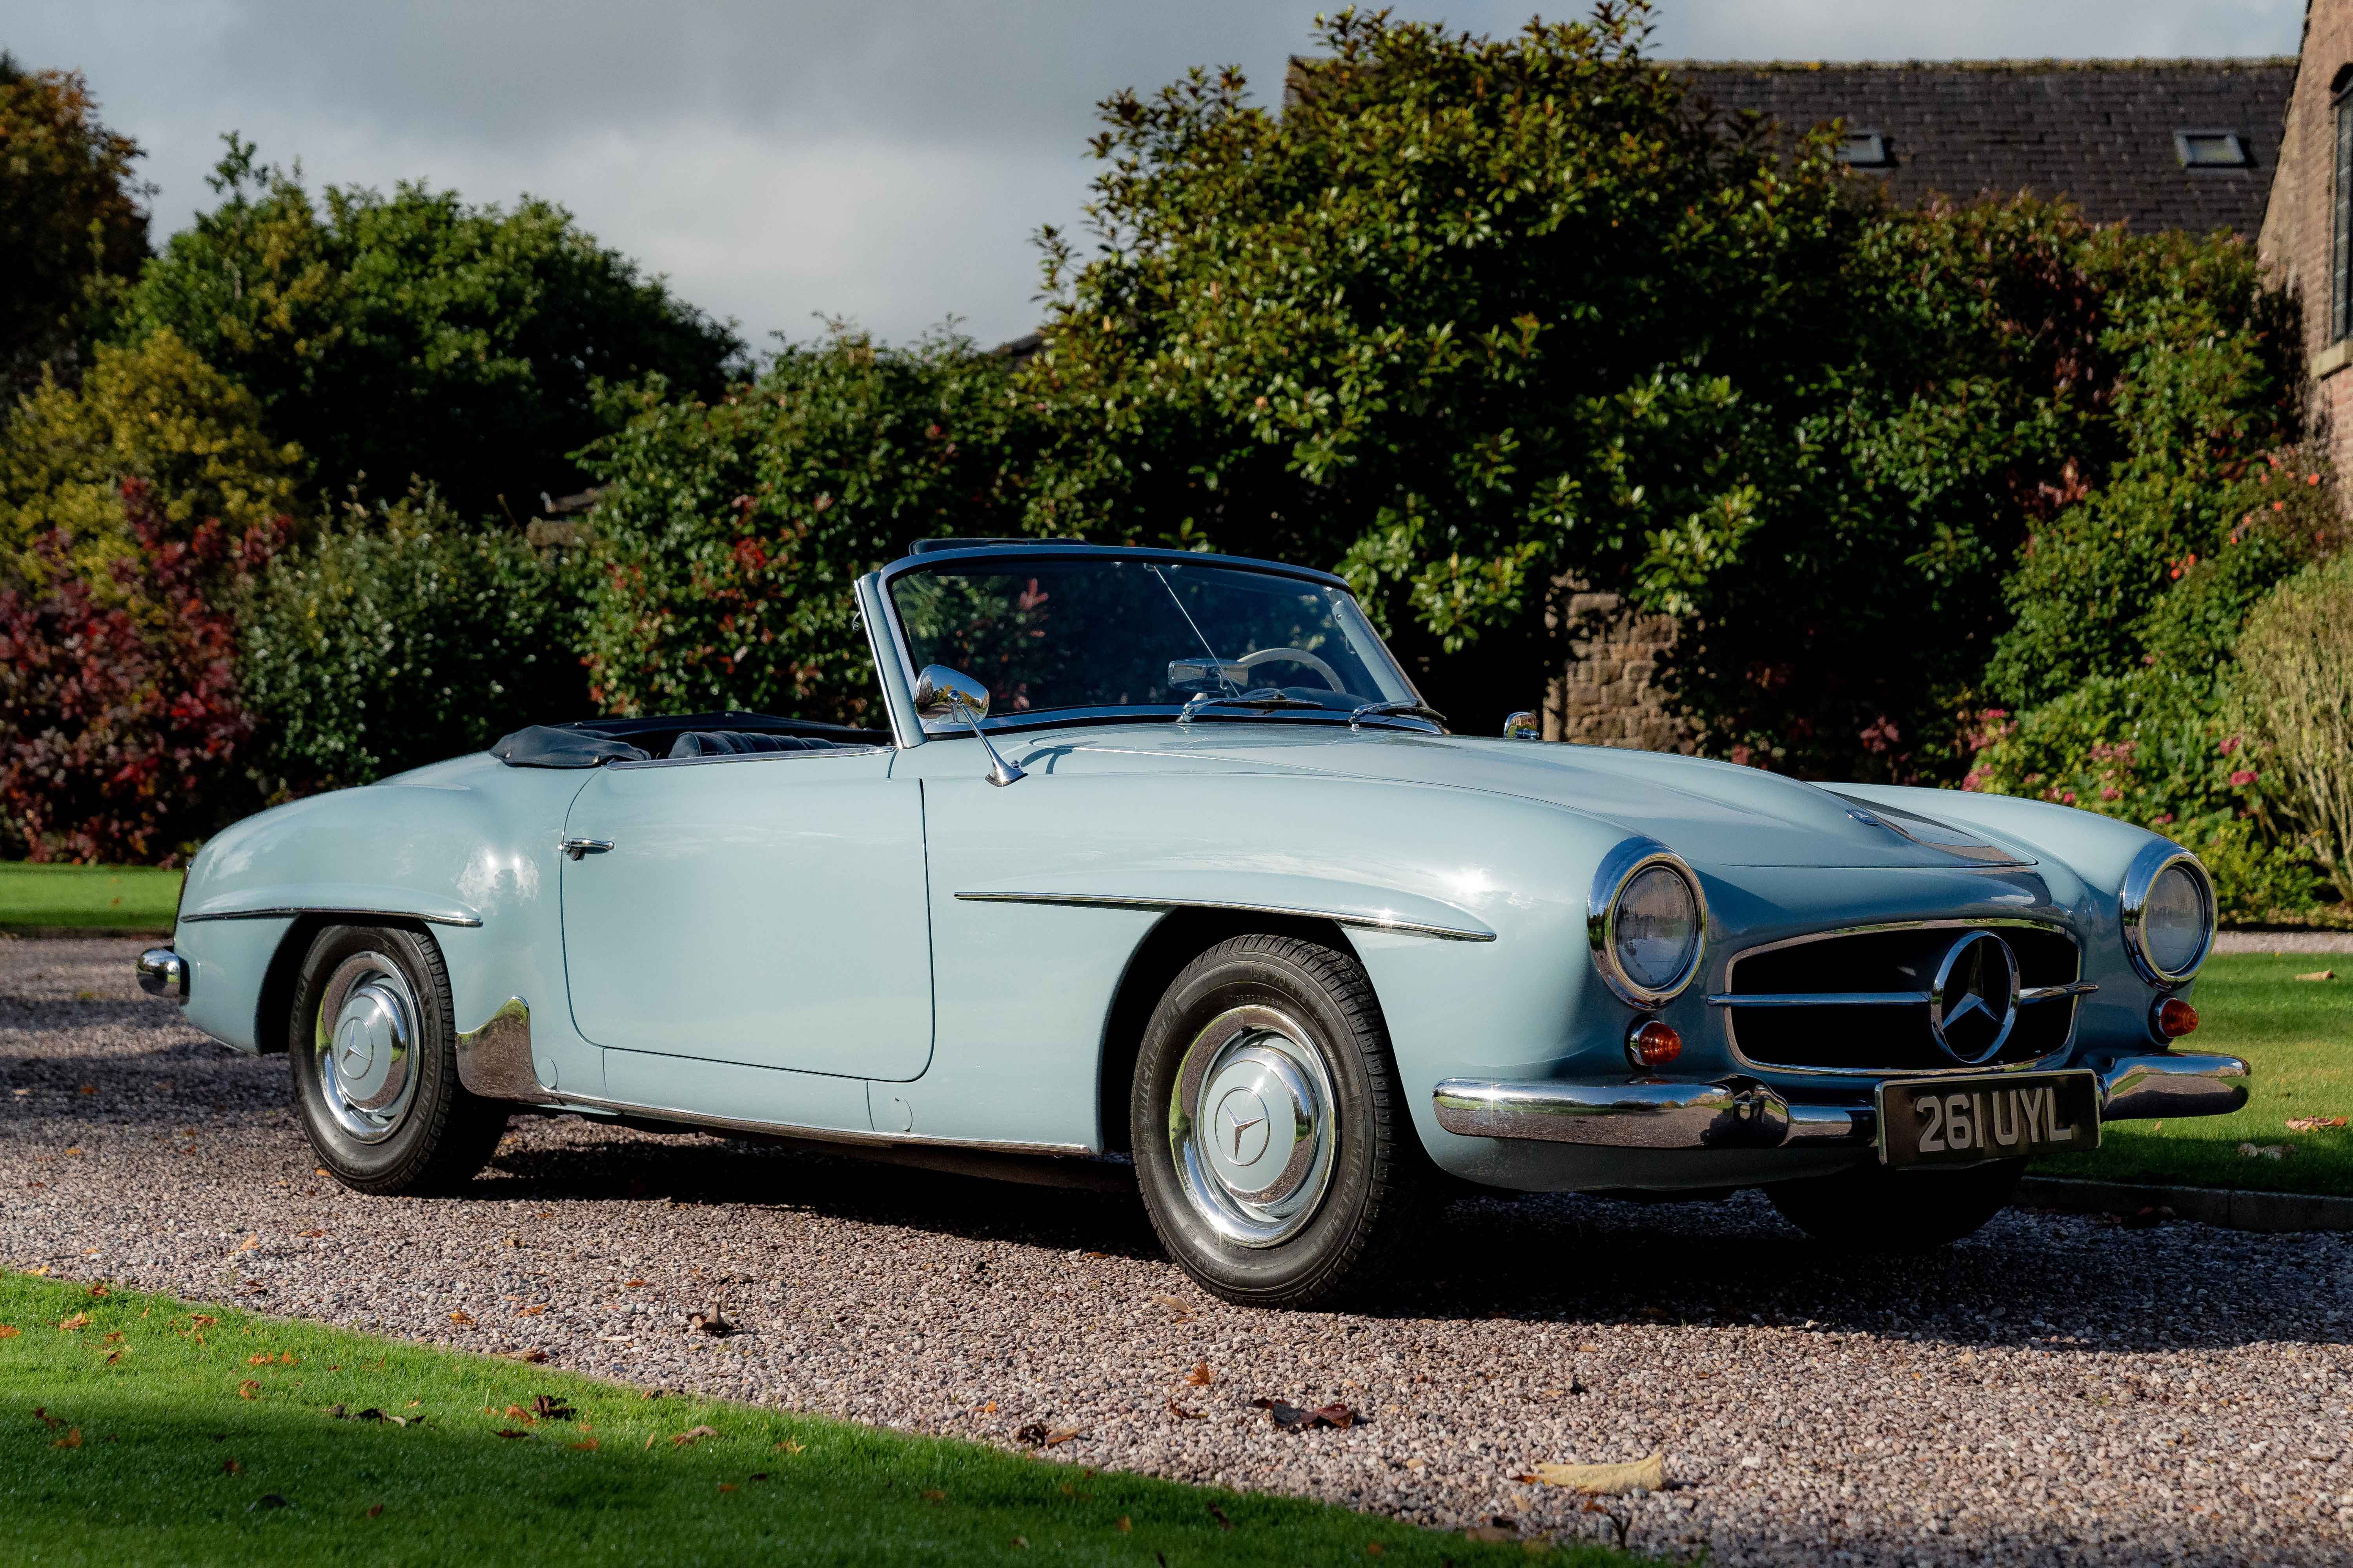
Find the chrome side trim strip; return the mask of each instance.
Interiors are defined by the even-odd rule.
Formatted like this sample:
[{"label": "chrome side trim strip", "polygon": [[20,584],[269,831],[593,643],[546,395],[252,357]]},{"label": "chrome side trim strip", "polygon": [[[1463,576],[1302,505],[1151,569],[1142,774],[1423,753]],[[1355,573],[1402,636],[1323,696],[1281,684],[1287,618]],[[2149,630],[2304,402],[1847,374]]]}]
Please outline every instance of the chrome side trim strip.
[{"label": "chrome side trim strip", "polygon": [[1584,1146],[1668,1150],[1777,1147],[1791,1142],[1835,1144],[1870,1142],[1876,1121],[1868,1108],[1793,1107],[1767,1085],[1738,1079],[1719,1083],[1671,1082],[1653,1079],[1601,1082],[1449,1079],[1437,1084],[1433,1096],[1439,1125],[1460,1135],[1563,1142]]},{"label": "chrome side trim strip", "polygon": [[945,1138],[911,1133],[888,1134],[861,1130],[822,1127],[728,1117],[677,1109],[645,1106],[594,1096],[566,1093],[549,1097],[559,1109],[590,1109],[714,1129],[871,1147],[922,1147],[1025,1154],[1095,1158],[1099,1152],[1084,1145]]},{"label": "chrome side trim strip", "polygon": [[539,1081],[533,1058],[529,1004],[515,996],[496,1009],[488,1020],[475,1029],[459,1033],[455,1054],[461,1084],[470,1092],[483,1098],[533,1104],[554,1103],[558,1097]]},{"label": "chrome side trim strip", "polygon": [[1429,936],[1439,939],[1482,942],[1495,941],[1494,931],[1424,923],[1370,914],[1294,906],[1283,906],[1212,900],[1008,891],[956,891],[953,898],[964,901],[1006,902],[1153,910],[1184,908],[1327,920],[1344,926]]},{"label": "chrome side trim strip", "polygon": [[2243,1059],[2220,1054],[2184,1053],[2123,1057],[2093,1064],[2100,1075],[2104,1121],[2225,1114],[2240,1110],[2247,1100],[2251,1067]]},{"label": "chrome side trim strip", "polygon": [[329,914],[385,919],[417,920],[456,927],[479,928],[483,922],[477,917],[425,911],[311,906],[293,906],[180,915],[180,921],[190,923],[216,921],[284,918],[314,914]]},{"label": "chrome side trim strip", "polygon": [[2080,980],[2058,985],[2021,988],[2017,1000],[2021,1004],[2057,999],[2076,997],[2095,994],[2100,987],[2095,984]]}]

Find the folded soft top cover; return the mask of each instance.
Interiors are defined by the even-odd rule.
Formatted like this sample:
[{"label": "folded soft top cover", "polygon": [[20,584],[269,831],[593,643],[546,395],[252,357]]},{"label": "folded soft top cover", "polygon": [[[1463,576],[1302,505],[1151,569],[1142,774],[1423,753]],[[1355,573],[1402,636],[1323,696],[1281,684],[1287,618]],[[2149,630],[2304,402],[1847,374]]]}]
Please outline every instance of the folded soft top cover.
[{"label": "folded soft top cover", "polygon": [[644,761],[649,756],[646,751],[617,738],[568,726],[533,725],[503,736],[490,748],[492,754],[510,766],[554,768],[587,768],[616,761]]}]

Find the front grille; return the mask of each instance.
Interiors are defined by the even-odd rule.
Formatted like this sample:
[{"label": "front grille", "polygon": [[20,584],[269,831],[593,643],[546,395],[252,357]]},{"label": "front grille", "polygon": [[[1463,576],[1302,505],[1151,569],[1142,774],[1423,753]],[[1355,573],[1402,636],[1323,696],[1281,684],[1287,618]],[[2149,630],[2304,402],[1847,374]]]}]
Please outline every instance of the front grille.
[{"label": "front grille", "polygon": [[[1737,1053],[1760,1068],[1896,1074],[1979,1069],[2037,1060],[2065,1047],[2073,1029],[2080,954],[2072,935],[2050,927],[1963,923],[1824,933],[1736,955],[1728,967],[1725,993],[1710,999],[1725,1009],[1729,1037]],[[2021,998],[2011,1030],[1998,1052],[1983,1063],[1958,1063],[1934,1038],[1926,998],[1946,952],[1974,931],[1989,931],[2010,947],[2018,967]],[[2054,988],[2060,993],[2038,998],[2030,994]]]}]

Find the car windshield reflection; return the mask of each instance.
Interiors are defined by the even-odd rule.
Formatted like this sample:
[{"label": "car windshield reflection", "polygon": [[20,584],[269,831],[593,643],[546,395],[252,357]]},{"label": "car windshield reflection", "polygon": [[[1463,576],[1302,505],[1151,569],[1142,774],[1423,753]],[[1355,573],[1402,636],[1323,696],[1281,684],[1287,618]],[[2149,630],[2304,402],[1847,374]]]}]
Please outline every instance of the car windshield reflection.
[{"label": "car windshield reflection", "polygon": [[1330,584],[1240,566],[1106,556],[1077,559],[960,560],[911,569],[893,577],[888,589],[915,669],[936,664],[969,673],[989,689],[991,728],[1086,714],[1112,717],[1359,719],[1374,709],[1388,718],[1427,716],[1414,689],[1349,594]]}]

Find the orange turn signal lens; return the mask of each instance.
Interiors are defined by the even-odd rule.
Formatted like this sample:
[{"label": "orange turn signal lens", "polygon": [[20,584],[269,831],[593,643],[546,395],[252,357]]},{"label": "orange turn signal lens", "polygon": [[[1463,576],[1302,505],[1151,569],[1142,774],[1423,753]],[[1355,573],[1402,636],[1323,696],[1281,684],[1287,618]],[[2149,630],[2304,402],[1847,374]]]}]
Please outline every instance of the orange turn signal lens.
[{"label": "orange turn signal lens", "polygon": [[2198,1028],[2200,1020],[2194,1006],[2179,997],[2167,997],[2157,1004],[2152,1015],[2152,1025],[2155,1032],[2161,1039],[2173,1040],[2188,1036]]},{"label": "orange turn signal lens", "polygon": [[1656,1018],[1642,1020],[1630,1031],[1626,1045],[1627,1057],[1630,1064],[1640,1069],[1669,1065],[1679,1058],[1683,1046],[1679,1033],[1672,1026]]}]

